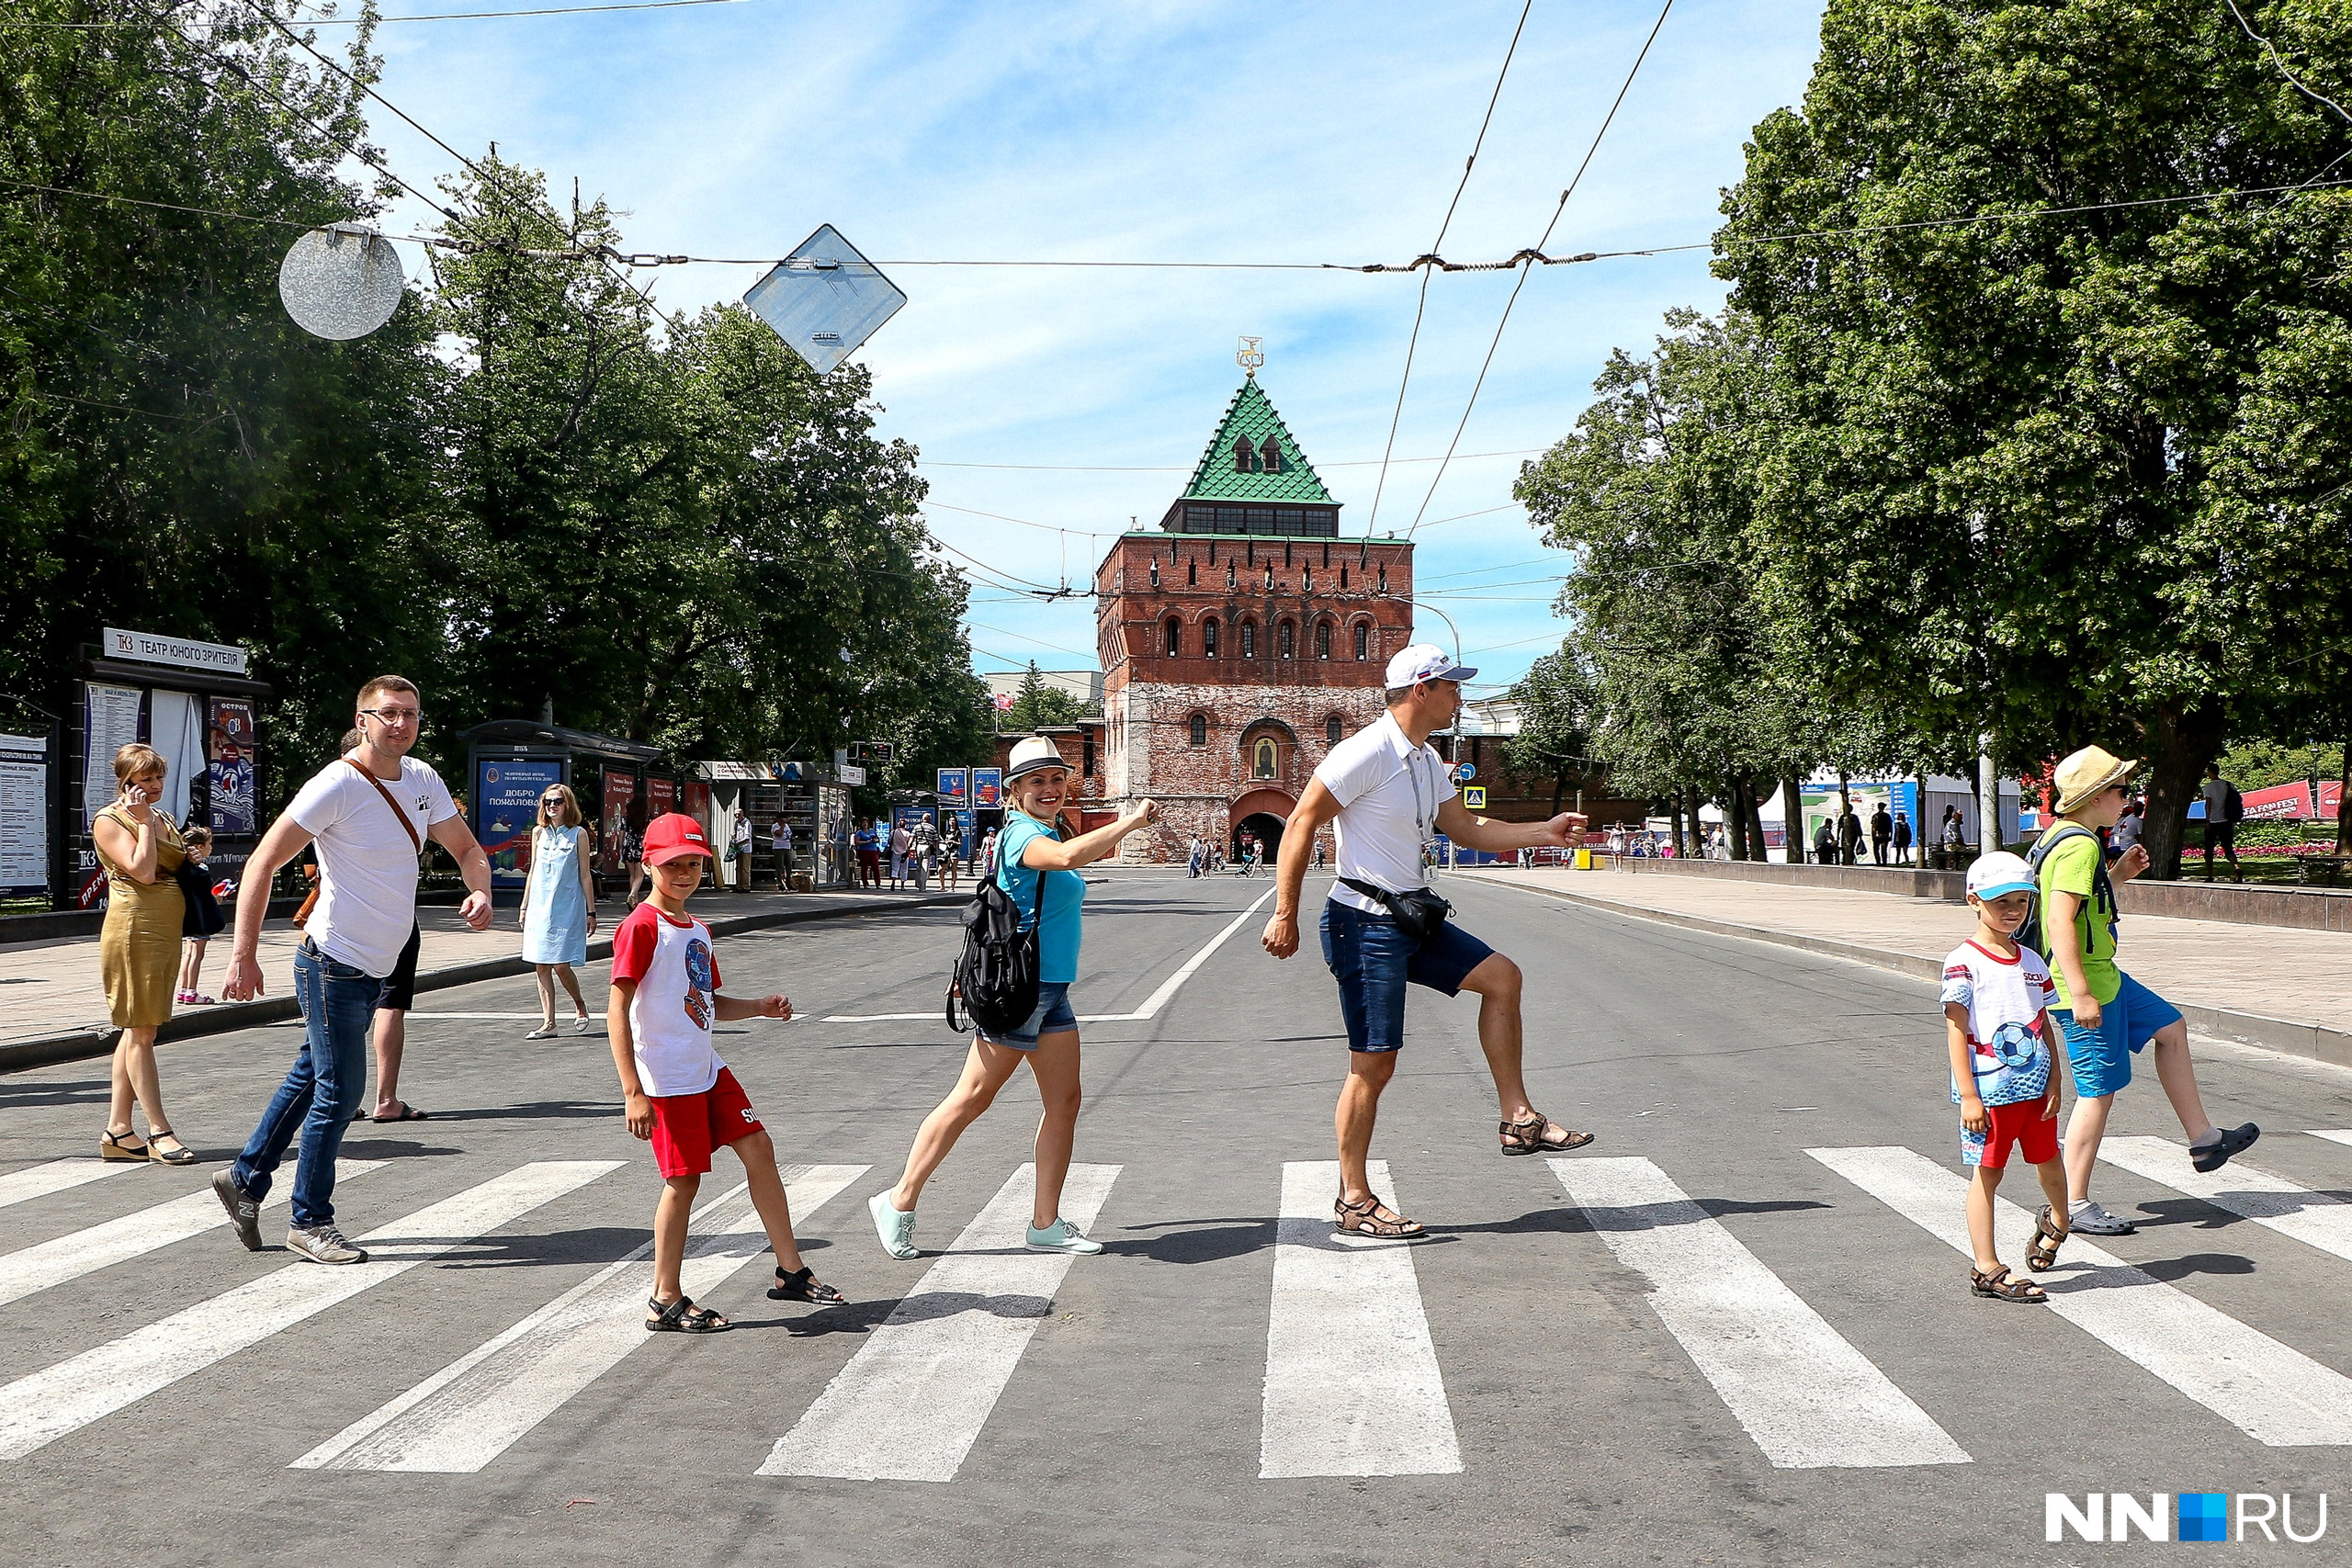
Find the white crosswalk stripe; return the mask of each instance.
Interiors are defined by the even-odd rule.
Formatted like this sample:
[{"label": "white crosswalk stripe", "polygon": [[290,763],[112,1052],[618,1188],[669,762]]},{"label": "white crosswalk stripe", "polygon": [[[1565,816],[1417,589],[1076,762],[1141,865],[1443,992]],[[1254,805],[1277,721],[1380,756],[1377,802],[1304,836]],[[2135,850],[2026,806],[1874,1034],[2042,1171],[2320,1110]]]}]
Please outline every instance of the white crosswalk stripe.
[{"label": "white crosswalk stripe", "polygon": [[[2065,1244],[2059,1271],[2041,1277],[2052,1311],[2267,1446],[2352,1445],[2352,1380],[2075,1236]],[[1965,1255],[1973,1255],[1962,1212],[1966,1181],[1909,1148],[1808,1149],[1810,1155],[1860,1189]],[[2002,1253],[2018,1258],[2031,1236],[2032,1222],[2027,1211],[2001,1199],[1996,1203],[1996,1234]]]},{"label": "white crosswalk stripe", "polygon": [[[0,1306],[227,1224],[227,1215],[218,1198],[209,1189],[0,1257]],[[339,1160],[336,1165],[337,1186],[380,1167],[381,1161]],[[291,1182],[276,1190],[262,1206],[264,1213],[290,1202]]]},{"label": "white crosswalk stripe", "polygon": [[[1023,1249],[1035,1190],[1034,1165],[1022,1166],[776,1445],[757,1474],[945,1483],[954,1479],[1005,1388],[1073,1260],[1068,1254],[1028,1253]],[[1091,1225],[1121,1167],[1073,1164],[1064,1187],[1061,1213],[1082,1229]]]},{"label": "white crosswalk stripe", "polygon": [[619,1167],[621,1160],[534,1162],[356,1238],[373,1254],[367,1263],[335,1266],[294,1263],[103,1345],[0,1387],[0,1462],[11,1461],[502,1225]]},{"label": "white crosswalk stripe", "polygon": [[1918,1406],[1752,1253],[1649,1160],[1635,1158],[1553,1159],[1548,1163],[1619,1261],[1650,1280],[1649,1303],[1771,1463],[1780,1468],[1874,1467],[1970,1462],[1970,1456]]},{"label": "white crosswalk stripe", "polygon": [[[292,1468],[453,1473],[477,1472],[650,1338],[643,1326],[644,1303],[653,1289],[650,1243],[542,1307],[503,1333],[294,1461]],[[765,1251],[765,1233],[741,1185],[703,1210],[681,1276],[685,1294],[700,1299]],[[796,1232],[823,1205],[866,1172],[866,1166],[787,1167],[784,1173]]]},{"label": "white crosswalk stripe", "polygon": [[82,1185],[130,1169],[144,1168],[142,1162],[83,1157],[51,1161],[0,1176],[0,1209]]},{"label": "white crosswalk stripe", "polygon": [[[1337,1162],[1289,1162],[1283,1165],[1262,1401],[1261,1478],[1460,1473],[1464,1466],[1408,1243],[1338,1236],[1330,1207],[1341,1186]],[[1369,1184],[1384,1203],[1402,1213],[1385,1161],[1370,1161]]]},{"label": "white crosswalk stripe", "polygon": [[2215,1172],[2200,1174],[2194,1169],[2188,1146],[2156,1137],[2109,1137],[2101,1143],[2100,1157],[2147,1179],[2192,1196],[2340,1258],[2352,1260],[2352,1205],[2235,1160]]},{"label": "white crosswalk stripe", "polygon": [[2309,1129],[2309,1134],[2343,1145],[2352,1145],[2352,1129]]}]

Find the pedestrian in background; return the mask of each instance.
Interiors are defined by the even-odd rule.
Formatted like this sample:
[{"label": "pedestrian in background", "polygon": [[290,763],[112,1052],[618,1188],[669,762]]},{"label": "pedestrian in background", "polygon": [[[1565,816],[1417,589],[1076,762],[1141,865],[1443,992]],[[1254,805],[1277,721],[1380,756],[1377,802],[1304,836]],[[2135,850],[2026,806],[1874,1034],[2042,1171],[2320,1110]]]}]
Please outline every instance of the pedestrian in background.
[{"label": "pedestrian in background", "polygon": [[[773,821],[770,830],[770,848],[775,858],[777,891],[784,892],[790,888],[793,868],[793,837],[789,823],[781,816]],[[746,885],[748,889],[750,880],[747,873]]]},{"label": "pedestrian in background", "polygon": [[986,834],[981,847],[979,874],[983,876],[993,876],[996,869],[996,853],[1000,834],[999,829],[992,828]]},{"label": "pedestrian in background", "polygon": [[2214,851],[2218,848],[2223,852],[2233,880],[2243,880],[2243,874],[2234,847],[2234,835],[2244,815],[2243,796],[2236,785],[2223,777],[2218,761],[2209,765],[2207,780],[2200,792],[2206,808],[2203,841],[2203,872],[2206,881],[2212,880]]},{"label": "pedestrian in background", "polygon": [[1914,840],[1913,828],[1906,814],[1896,813],[1894,818],[1892,839],[1896,864],[1909,866],[1912,863],[1911,852]]},{"label": "pedestrian in background", "polygon": [[[91,822],[93,847],[107,882],[107,902],[98,951],[111,1022],[120,1031],[112,1055],[110,1112],[99,1150],[101,1159],[187,1164],[198,1157],[175,1135],[163,1109],[153,1046],[157,1029],[171,1017],[187,906],[175,874],[187,852],[175,825],[157,807],[166,781],[166,764],[159,752],[136,742],[119,749],[113,765],[119,794]],[[144,1108],[149,1130],[145,1141],[133,1143],[133,1104]]]},{"label": "pedestrian in background", "polygon": [[226,920],[219,907],[208,862],[213,840],[209,829],[198,826],[188,829],[184,836],[186,857],[179,881],[186,908],[183,922],[183,957],[175,1000],[177,1005],[211,1006],[216,998],[201,994],[200,976],[209,940],[225,928]]},{"label": "pedestrian in background", "polygon": [[1158,807],[1147,799],[1131,814],[1065,842],[1057,823],[1071,790],[1069,767],[1050,741],[1035,737],[1013,747],[1004,780],[1007,816],[997,880],[1022,912],[1023,927],[1036,931],[1040,986],[1035,1010],[1025,1022],[999,1035],[977,1032],[957,1085],[922,1122],[898,1185],[873,1197],[868,1205],[882,1245],[893,1258],[914,1258],[914,1213],[924,1187],[967,1127],[981,1115],[1025,1061],[1037,1083],[1044,1110],[1035,1142],[1035,1196],[1025,1246],[1034,1251],[1091,1256],[1104,1250],[1058,1212],[1081,1100],[1080,1032],[1069,991],[1077,978],[1086,883],[1079,869],[1115,853],[1125,837],[1156,820]]},{"label": "pedestrian in background", "polygon": [[1838,853],[1834,818],[1825,816],[1818,820],[1814,838],[1814,847],[1816,864],[1832,865],[1838,863]]},{"label": "pedestrian in background", "polygon": [[1952,869],[1951,859],[1966,847],[1965,821],[1958,807],[1948,804],[1945,809],[1940,834],[1941,845],[1945,852],[1947,869]]},{"label": "pedestrian in background", "polygon": [[1198,878],[1202,874],[1205,858],[1205,847],[1200,835],[1196,833],[1191,838],[1187,853],[1187,878]]},{"label": "pedestrian in background", "polygon": [[621,812],[611,814],[606,824],[606,832],[614,846],[615,858],[627,878],[624,905],[633,907],[643,873],[638,835],[630,822],[625,807]]},{"label": "pedestrian in background", "polygon": [[554,990],[559,981],[575,1008],[574,1034],[589,1034],[592,1026],[574,967],[586,963],[586,943],[597,922],[592,868],[594,841],[583,827],[575,795],[568,785],[557,783],[543,793],[531,838],[530,865],[520,916],[524,960],[533,964],[542,1016],[539,1026],[526,1039],[549,1039],[556,1034]]},{"label": "pedestrian in background", "polygon": [[859,871],[860,886],[879,888],[880,883],[880,845],[871,819],[860,819],[858,827],[851,838]]},{"label": "pedestrian in background", "polygon": [[1893,835],[1894,823],[1887,803],[1881,801],[1875,807],[1869,823],[1869,833],[1873,864],[1885,867],[1889,863],[1889,850]]},{"label": "pedestrian in background", "polygon": [[1859,848],[1865,836],[1862,823],[1849,796],[1845,799],[1837,828],[1837,840],[1841,863],[1849,866],[1859,864]]},{"label": "pedestrian in background", "polygon": [[747,892],[752,890],[753,882],[752,860],[754,831],[748,809],[738,812],[734,818],[727,853],[724,884],[731,889]]},{"label": "pedestrian in background", "polygon": [[2141,843],[2143,828],[2145,804],[2143,799],[2135,797],[2127,806],[2123,815],[2109,838],[2108,850],[2109,861],[2118,860],[2131,849]]},{"label": "pedestrian in background", "polygon": [[913,846],[913,836],[904,821],[899,820],[893,823],[888,832],[891,887],[894,891],[902,890],[909,878],[909,861]]},{"label": "pedestrian in background", "polygon": [[913,831],[910,858],[916,890],[919,894],[928,892],[929,874],[935,865],[939,850],[939,838],[936,827],[927,818],[919,821]]}]

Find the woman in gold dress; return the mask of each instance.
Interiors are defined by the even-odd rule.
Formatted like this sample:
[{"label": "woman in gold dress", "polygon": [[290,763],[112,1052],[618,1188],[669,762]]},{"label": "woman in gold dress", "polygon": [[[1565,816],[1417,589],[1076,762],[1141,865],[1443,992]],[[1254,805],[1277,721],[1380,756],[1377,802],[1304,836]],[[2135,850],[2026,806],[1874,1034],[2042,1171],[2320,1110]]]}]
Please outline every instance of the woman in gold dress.
[{"label": "woman in gold dress", "polygon": [[[121,747],[113,763],[120,793],[92,822],[93,843],[108,880],[108,904],[100,941],[101,969],[112,1021],[120,1031],[113,1055],[111,1111],[99,1151],[102,1159],[189,1164],[197,1157],[173,1133],[162,1106],[153,1049],[157,1028],[171,1017],[186,901],[173,875],[184,859],[184,847],[175,825],[154,804],[163,795],[166,770],[163,757],[145,745]],[[134,1101],[145,1108],[149,1130],[145,1142],[134,1141],[131,1116]]]}]

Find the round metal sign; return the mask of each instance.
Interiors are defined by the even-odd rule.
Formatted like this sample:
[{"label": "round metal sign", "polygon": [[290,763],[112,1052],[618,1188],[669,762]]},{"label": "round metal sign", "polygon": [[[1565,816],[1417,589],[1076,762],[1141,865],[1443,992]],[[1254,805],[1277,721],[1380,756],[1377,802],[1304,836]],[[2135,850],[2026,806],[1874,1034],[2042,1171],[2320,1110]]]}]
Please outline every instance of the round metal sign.
[{"label": "round metal sign", "polygon": [[381,236],[357,225],[340,224],[306,232],[290,248],[280,265],[280,298],[290,318],[310,333],[334,342],[360,338],[382,327],[396,310],[404,291],[404,274],[396,248]]},{"label": "round metal sign", "polygon": [[1459,784],[1467,784],[1476,777],[1476,770],[1474,764],[1464,761],[1453,769],[1453,779]]}]

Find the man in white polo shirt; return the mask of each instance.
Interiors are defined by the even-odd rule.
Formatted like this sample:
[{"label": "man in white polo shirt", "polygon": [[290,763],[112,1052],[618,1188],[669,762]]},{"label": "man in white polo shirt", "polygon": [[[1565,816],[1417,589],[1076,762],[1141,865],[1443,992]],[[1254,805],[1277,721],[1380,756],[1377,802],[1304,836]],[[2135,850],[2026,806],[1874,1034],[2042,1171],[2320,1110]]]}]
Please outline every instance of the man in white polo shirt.
[{"label": "man in white polo shirt", "polygon": [[428,836],[456,858],[469,892],[460,914],[474,931],[487,930],[492,917],[489,862],[433,768],[409,756],[422,724],[417,688],[402,677],[385,674],[363,686],[357,700],[358,745],[313,777],[262,838],[244,870],[225,997],[244,1001],[263,993],[257,945],[275,872],[309,842],[317,844],[321,890],[296,956],[294,981],[305,1021],[304,1046],[234,1166],[214,1177],[213,1186],[244,1247],[261,1250],[256,1214],[287,1149],[300,1136],[288,1247],[311,1261],[335,1264],[363,1262],[368,1255],[344,1238],[334,1223],[334,1159],[366,1087],[369,1024],[384,979],[394,972],[413,930],[422,842]]},{"label": "man in white polo shirt", "polygon": [[1280,849],[1275,909],[1261,937],[1266,951],[1285,960],[1299,948],[1298,906],[1312,848],[1324,823],[1335,825],[1339,875],[1320,921],[1324,957],[1338,981],[1351,1056],[1335,1117],[1342,1186],[1334,1213],[1340,1229],[1377,1236],[1419,1236],[1424,1227],[1383,1204],[1368,1186],[1366,1165],[1381,1092],[1392,1077],[1402,1040],[1407,984],[1419,984],[1452,997],[1465,989],[1480,996],[1479,1034],[1499,1099],[1501,1150],[1506,1156],[1559,1152],[1589,1145],[1592,1134],[1562,1128],[1529,1105],[1522,1076],[1521,971],[1513,962],[1443,918],[1445,907],[1427,886],[1426,853],[1441,831],[1455,844],[1487,852],[1569,844],[1585,824],[1576,812],[1535,823],[1510,823],[1476,816],[1463,807],[1442,759],[1427,744],[1429,735],[1452,724],[1460,704],[1460,682],[1476,675],[1433,645],[1416,644],[1392,658],[1386,671],[1387,714],[1331,749],[1286,822]]}]

